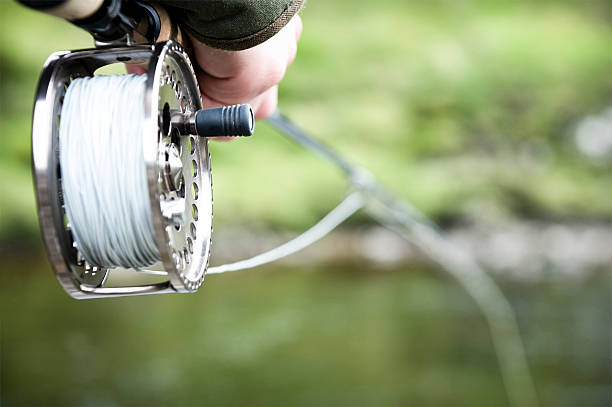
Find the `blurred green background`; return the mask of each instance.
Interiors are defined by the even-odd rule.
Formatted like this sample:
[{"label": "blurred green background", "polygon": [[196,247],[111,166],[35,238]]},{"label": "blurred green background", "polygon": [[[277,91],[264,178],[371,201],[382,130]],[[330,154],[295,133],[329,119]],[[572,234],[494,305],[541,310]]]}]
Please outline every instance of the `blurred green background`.
[{"label": "blurred green background", "polygon": [[[0,132],[3,138],[0,159],[1,350],[1,398],[4,405],[503,405],[508,403],[486,323],[473,301],[447,275],[421,259],[385,267],[374,262],[338,260],[268,267],[261,271],[209,278],[198,294],[75,302],[60,290],[41,247],[30,170],[30,126],[33,95],[43,62],[53,51],[91,47],[91,38],[73,26],[5,0],[0,3]],[[576,223],[608,228],[612,225],[612,149],[580,147],[575,134],[586,117],[601,117],[612,104],[612,4],[609,0],[563,1],[309,1],[302,14],[304,30],[297,58],[280,87],[280,105],[294,120],[354,161],[369,168],[383,183],[447,228],[503,222]],[[517,312],[542,405],[611,405],[610,339],[611,297],[609,267],[578,267],[571,275],[554,272],[526,281],[500,275],[496,277]],[[295,233],[317,221],[341,198],[346,186],[336,172],[260,123],[254,138],[212,145],[216,230],[232,229]],[[350,221],[346,231],[367,230],[373,223],[363,214]]]}]

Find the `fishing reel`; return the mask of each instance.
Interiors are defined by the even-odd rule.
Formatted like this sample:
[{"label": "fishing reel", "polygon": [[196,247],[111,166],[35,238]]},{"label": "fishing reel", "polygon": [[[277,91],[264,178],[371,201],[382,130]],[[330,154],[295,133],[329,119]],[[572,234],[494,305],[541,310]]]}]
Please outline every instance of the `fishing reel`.
[{"label": "fishing reel", "polygon": [[[129,40],[120,45],[104,43],[93,49],[54,53],[47,59],[41,74],[34,105],[32,139],[33,173],[40,225],[49,260],[64,291],[76,298],[87,298],[196,291],[202,285],[209,262],[212,227],[212,190],[210,156],[207,137],[220,136],[249,136],[254,130],[253,112],[247,104],[203,111],[201,96],[192,64],[184,47],[176,40],[136,45]],[[68,169],[62,154],[66,153],[61,142],[66,126],[85,117],[79,110],[69,115],[63,105],[67,103],[69,89],[80,80],[94,77],[98,68],[117,63],[132,63],[147,67],[142,96],[130,99],[130,103],[142,108],[142,116],[135,131],[129,134],[129,144],[141,150],[143,177],[138,179],[128,171],[118,171],[132,184],[144,191],[143,202],[130,203],[123,197],[111,197],[112,190],[99,190],[97,177],[107,177],[107,173],[97,174],[97,168],[102,168],[104,157],[77,155],[71,159],[78,164]],[[141,236],[132,232],[118,214],[109,212],[100,218],[100,205],[113,199],[135,205],[146,217],[144,224],[148,224],[154,262],[150,260],[132,268],[136,271],[167,275],[166,281],[139,285],[123,284],[108,286],[109,276],[129,272],[126,262],[99,260],[92,255],[97,248],[89,246],[107,242],[88,241],[79,236],[100,231],[106,221],[126,230],[130,236]],[[70,209],[82,191],[93,191],[89,202],[71,213]],[[123,241],[108,237],[111,250],[120,250],[125,237],[119,236]],[[72,193],[67,189],[68,177],[83,184]],[[148,18],[158,40],[164,25],[155,26],[155,19]],[[107,185],[118,185],[124,180],[111,178]],[[73,107],[85,109],[80,101],[70,100]],[[129,244],[139,245],[143,243],[137,238]],[[79,165],[84,169],[82,179],[79,169]],[[110,152],[116,146],[108,146]]]}]

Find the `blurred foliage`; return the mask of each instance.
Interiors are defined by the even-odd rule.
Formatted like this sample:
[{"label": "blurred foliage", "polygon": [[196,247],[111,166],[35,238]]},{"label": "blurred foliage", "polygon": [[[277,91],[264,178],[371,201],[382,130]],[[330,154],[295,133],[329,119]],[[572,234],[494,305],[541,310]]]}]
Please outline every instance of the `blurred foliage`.
[{"label": "blurred foliage", "polygon": [[[209,276],[201,291],[192,295],[183,294],[115,299],[74,301],[64,293],[50,272],[33,272],[47,267],[44,258],[12,256],[0,264],[2,311],[2,369],[0,402],[4,405],[141,405],[356,406],[506,406],[508,402],[487,325],[477,306],[452,279],[429,268],[382,270],[363,264],[330,264],[313,267],[278,268],[220,276]],[[501,282],[518,315],[541,406],[610,406],[610,386],[609,273],[594,273],[586,278],[552,278],[530,284]]]},{"label": "blurred foliage", "polygon": [[[0,131],[4,140],[0,155],[0,265],[1,353],[0,402],[5,405],[501,405],[508,403],[483,314],[454,281],[430,268],[416,265],[410,270],[380,270],[365,264],[333,264],[213,277],[194,295],[174,295],[76,302],[62,291],[40,251],[9,252],[6,248],[39,243],[30,167],[30,119],[37,79],[45,59],[54,51],[91,47],[91,37],[66,23],[25,9],[10,1],[0,1]],[[579,119],[600,112],[612,103],[612,7],[609,0],[471,1],[343,0],[309,1],[303,15],[305,26],[298,57],[281,86],[280,104],[294,120],[353,160],[371,169],[383,182],[440,222],[479,217],[612,220],[612,164],[587,160],[574,148],[573,131]],[[558,275],[527,283],[501,281],[516,311],[542,405],[610,405],[610,275],[596,270],[583,278]],[[301,229],[323,215],[341,196],[345,184],[336,171],[259,123],[256,138],[212,144],[216,224]],[[363,216],[352,222],[368,222]]]},{"label": "blurred foliage", "polygon": [[[610,163],[591,163],[574,148],[573,133],[576,123],[586,115],[598,113],[612,103],[612,30],[609,0],[516,2],[512,1],[362,1],[357,5],[347,0],[330,2],[310,1],[303,13],[305,27],[298,57],[280,88],[280,104],[294,120],[353,160],[371,169],[386,184],[439,221],[481,216],[612,219],[612,206],[609,196],[612,174]],[[260,122],[255,138],[213,145],[216,224],[262,224],[267,226],[300,229],[316,220],[338,200],[345,185],[335,171],[286,141]],[[30,170],[30,126],[32,102],[38,74],[46,57],[55,50],[91,47],[89,35],[60,20],[24,9],[12,1],[0,2],[0,73],[1,129],[5,141],[0,156],[0,241],[17,243],[38,236]]]}]

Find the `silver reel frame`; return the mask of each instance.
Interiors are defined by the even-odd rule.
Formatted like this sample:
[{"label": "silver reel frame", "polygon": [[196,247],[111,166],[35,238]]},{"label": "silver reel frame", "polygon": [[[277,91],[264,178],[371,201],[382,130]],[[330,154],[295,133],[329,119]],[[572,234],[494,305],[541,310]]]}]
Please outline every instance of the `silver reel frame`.
[{"label": "silver reel frame", "polygon": [[[195,291],[202,285],[208,265],[212,228],[212,188],[210,158],[207,139],[190,134],[185,134],[184,126],[175,125],[174,117],[181,118],[202,108],[201,97],[194,71],[188,56],[178,43],[170,41],[148,46],[115,47],[56,52],[47,59],[40,77],[34,108],[32,134],[32,159],[39,220],[44,242],[51,264],[62,287],[74,298],[91,298]],[[72,236],[63,205],[58,140],[63,98],[70,81],[77,77],[92,76],[99,67],[120,62],[148,63],[145,99],[145,118],[140,139],[134,142],[142,142],[153,225],[163,271],[153,271],[154,274],[167,274],[168,281],[142,285],[106,286],[109,273],[121,272],[123,269],[107,269],[89,265],[80,254]]]}]

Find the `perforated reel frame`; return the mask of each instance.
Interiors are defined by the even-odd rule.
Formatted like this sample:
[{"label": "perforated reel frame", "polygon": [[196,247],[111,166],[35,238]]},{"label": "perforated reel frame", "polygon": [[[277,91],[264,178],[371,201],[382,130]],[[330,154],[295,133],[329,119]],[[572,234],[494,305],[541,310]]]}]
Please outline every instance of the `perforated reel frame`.
[{"label": "perforated reel frame", "polygon": [[[193,135],[180,134],[172,124],[172,118],[201,109],[201,97],[191,62],[180,45],[171,41],[150,46],[141,46],[56,52],[48,58],[41,74],[34,107],[32,139],[33,168],[40,226],[50,262],[62,287],[74,298],[89,298],[179,292],[193,292],[201,286],[208,266],[212,225],[212,189],[210,159],[207,140]],[[93,76],[97,68],[119,62],[148,63],[145,99],[145,119],[143,123],[141,138],[135,138],[135,142],[142,142],[153,225],[161,260],[159,266],[167,273],[168,281],[142,285],[106,286],[109,273],[121,273],[122,269],[106,269],[87,264],[76,247],[64,209],[59,158],[59,126],[63,99],[70,81],[78,77]],[[169,167],[169,149],[179,155],[181,166],[178,175],[179,185],[168,187],[164,170]],[[182,209],[182,214],[176,212],[177,207]]]}]

